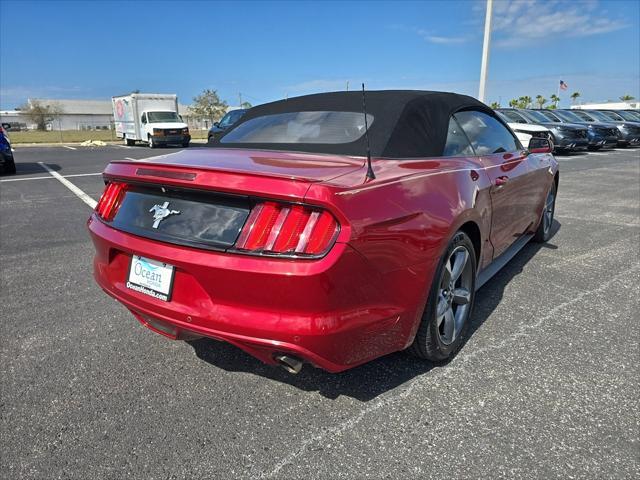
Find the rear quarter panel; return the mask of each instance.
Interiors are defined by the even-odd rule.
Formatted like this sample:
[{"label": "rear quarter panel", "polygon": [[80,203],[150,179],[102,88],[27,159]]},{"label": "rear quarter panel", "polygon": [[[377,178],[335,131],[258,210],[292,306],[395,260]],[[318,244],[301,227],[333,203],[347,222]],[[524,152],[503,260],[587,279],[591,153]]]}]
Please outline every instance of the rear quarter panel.
[{"label": "rear quarter panel", "polygon": [[364,181],[364,169],[337,178],[330,183],[311,185],[304,201],[330,206],[342,222],[348,222],[348,233],[343,231],[338,240],[346,242],[366,259],[378,273],[385,302],[397,303],[405,313],[401,319],[404,345],[410,344],[417,328],[437,265],[450,239],[463,224],[470,221],[479,227],[482,245],[479,264],[484,265],[492,260],[492,247],[488,240],[491,221],[491,200],[489,196],[490,181],[476,158],[439,158],[422,160],[398,160],[380,159],[374,161],[375,179]]}]

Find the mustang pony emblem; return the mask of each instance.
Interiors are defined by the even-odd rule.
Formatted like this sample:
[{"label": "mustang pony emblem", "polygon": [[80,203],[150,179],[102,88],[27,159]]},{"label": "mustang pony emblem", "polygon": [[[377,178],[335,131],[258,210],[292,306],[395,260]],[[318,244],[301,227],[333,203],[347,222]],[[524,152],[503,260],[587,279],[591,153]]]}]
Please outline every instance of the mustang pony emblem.
[{"label": "mustang pony emblem", "polygon": [[170,215],[175,214],[180,214],[180,211],[176,210],[170,210],[166,207],[170,206],[168,201],[161,205],[155,204],[148,212],[155,212],[153,216],[154,222],[151,228],[157,229],[161,221]]}]

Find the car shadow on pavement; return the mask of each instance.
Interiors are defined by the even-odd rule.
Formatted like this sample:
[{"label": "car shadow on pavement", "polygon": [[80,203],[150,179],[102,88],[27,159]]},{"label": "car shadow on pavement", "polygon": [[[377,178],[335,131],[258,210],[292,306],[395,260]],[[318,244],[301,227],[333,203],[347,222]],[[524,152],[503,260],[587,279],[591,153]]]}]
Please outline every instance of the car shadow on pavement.
[{"label": "car shadow on pavement", "polygon": [[[48,175],[48,173],[39,163],[33,162],[23,162],[15,161],[16,169],[16,173],[9,175],[2,175],[2,179],[8,179],[18,177],[22,175],[28,175],[39,174]],[[61,170],[61,166],[57,164],[47,163],[47,165],[51,170],[56,171]]]},{"label": "car shadow on pavement", "polygon": [[[437,364],[416,358],[404,352],[396,352],[341,373],[334,374],[306,365],[299,374],[293,375],[278,367],[266,365],[232,345],[205,338],[188,341],[199,358],[212,365],[225,371],[250,373],[293,386],[307,392],[317,392],[326,398],[335,399],[342,395],[364,402],[369,401],[435,368],[442,368],[445,364]],[[478,291],[470,328],[466,343],[496,308],[502,299],[505,288],[513,278],[522,272],[524,267],[541,248],[558,249],[553,243],[538,244],[530,242],[496,275]],[[560,228],[560,223],[554,219],[551,240]],[[464,350],[458,354],[465,355]]]}]

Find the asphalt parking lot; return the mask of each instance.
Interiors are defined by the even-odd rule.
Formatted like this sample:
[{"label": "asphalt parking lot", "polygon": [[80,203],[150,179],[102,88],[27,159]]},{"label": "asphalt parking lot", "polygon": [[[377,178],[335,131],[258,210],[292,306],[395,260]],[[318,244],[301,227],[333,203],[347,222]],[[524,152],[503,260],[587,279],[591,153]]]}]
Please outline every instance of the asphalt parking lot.
[{"label": "asphalt parking lot", "polygon": [[91,208],[45,169],[40,161],[97,201],[103,187],[99,173],[111,159],[138,158],[174,151],[112,145],[98,148],[16,147],[17,175],[0,180],[0,234],[2,317],[0,416],[0,477],[5,478],[404,478],[637,478],[640,474],[639,376],[640,220],[640,148],[559,157],[561,169],[554,238],[545,246],[530,244],[478,293],[471,338],[453,361],[436,367],[399,352],[337,376],[306,366],[297,377],[261,363],[234,347],[208,340],[173,342],[142,327],[123,307],[103,293],[91,278],[92,248],[85,226]]}]

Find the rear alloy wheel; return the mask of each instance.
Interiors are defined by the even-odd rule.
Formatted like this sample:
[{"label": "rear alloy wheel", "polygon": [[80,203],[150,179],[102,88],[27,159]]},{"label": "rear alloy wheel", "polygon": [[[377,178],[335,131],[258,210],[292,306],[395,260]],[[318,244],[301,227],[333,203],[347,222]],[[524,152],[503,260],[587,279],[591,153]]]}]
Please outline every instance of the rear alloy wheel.
[{"label": "rear alloy wheel", "polygon": [[544,208],[538,229],[536,231],[534,237],[534,241],[541,243],[548,241],[551,235],[551,229],[553,222],[555,210],[556,189],[556,185],[554,180],[546,199]]},{"label": "rear alloy wheel", "polygon": [[409,347],[409,351],[419,357],[438,362],[445,361],[452,357],[461,345],[469,327],[469,319],[472,311],[475,296],[476,262],[475,250],[469,237],[463,232],[459,231],[450,242],[444,255],[439,264],[421,322],[413,344]]}]

